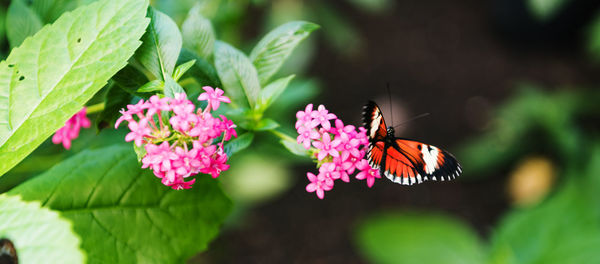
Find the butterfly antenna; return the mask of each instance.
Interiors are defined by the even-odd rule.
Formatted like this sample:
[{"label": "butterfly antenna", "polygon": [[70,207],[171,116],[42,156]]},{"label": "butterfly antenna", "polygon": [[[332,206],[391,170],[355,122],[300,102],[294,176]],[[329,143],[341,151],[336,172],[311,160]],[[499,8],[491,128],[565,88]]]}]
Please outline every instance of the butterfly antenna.
[{"label": "butterfly antenna", "polygon": [[393,127],[393,125],[394,120],[393,115],[392,102],[390,86],[389,82],[386,83],[386,84],[388,95],[389,103],[389,107],[391,118],[391,123]]},{"label": "butterfly antenna", "polygon": [[430,113],[424,113],[409,119],[405,121],[398,125],[394,126],[395,129],[397,127],[403,125],[412,121],[425,117],[430,115]]}]

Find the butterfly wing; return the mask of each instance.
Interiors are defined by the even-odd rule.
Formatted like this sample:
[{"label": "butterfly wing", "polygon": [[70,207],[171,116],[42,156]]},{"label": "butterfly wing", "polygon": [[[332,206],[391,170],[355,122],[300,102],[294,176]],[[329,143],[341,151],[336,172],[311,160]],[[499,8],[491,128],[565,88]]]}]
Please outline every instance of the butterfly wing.
[{"label": "butterfly wing", "polygon": [[437,147],[416,141],[405,139],[394,138],[388,135],[385,123],[380,109],[374,102],[370,101],[364,106],[363,119],[369,140],[369,147],[366,155],[371,167],[380,170],[380,173],[384,175],[393,182],[406,185],[410,185],[431,180],[435,181],[439,179],[440,181],[450,180],[456,178],[462,171],[461,167],[453,156],[449,153]]},{"label": "butterfly wing", "polygon": [[[394,143],[389,145],[380,159],[383,163],[379,163],[380,169],[387,178],[396,183],[406,185],[410,185],[430,180],[435,181],[439,180],[442,181],[451,180],[457,177],[462,171],[462,169],[454,157],[449,153],[437,147],[416,141],[405,139],[395,139]],[[379,150],[380,143],[375,149]]]},{"label": "butterfly wing", "polygon": [[381,111],[377,104],[371,101],[369,101],[363,108],[363,122],[367,131],[368,136],[371,142],[379,141],[383,141],[387,135],[387,130],[385,122]]}]

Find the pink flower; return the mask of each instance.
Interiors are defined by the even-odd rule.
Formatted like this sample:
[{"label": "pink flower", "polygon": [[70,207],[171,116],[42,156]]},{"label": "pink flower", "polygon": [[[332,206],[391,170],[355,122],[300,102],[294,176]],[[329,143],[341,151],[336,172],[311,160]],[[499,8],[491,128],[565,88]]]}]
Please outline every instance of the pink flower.
[{"label": "pink flower", "polygon": [[202,170],[201,171],[201,172],[209,174],[214,178],[217,178],[220,174],[221,172],[227,170],[231,166],[224,163],[227,161],[227,156],[223,153],[217,153],[216,155],[216,159],[211,160],[211,163],[209,167]]},{"label": "pink flower", "polygon": [[316,193],[319,199],[323,199],[324,197],[324,191],[328,191],[332,189],[333,187],[333,180],[329,179],[324,176],[320,175],[316,176],[308,171],[307,176],[310,182],[306,187],[306,191],[309,192],[315,192],[316,190]]},{"label": "pink flower", "polygon": [[332,156],[333,157],[338,157],[339,153],[336,149],[336,147],[342,142],[338,139],[331,141],[331,136],[327,133],[323,133],[322,140],[323,141],[314,141],[313,144],[314,147],[320,150],[317,155],[318,159],[318,160],[322,160],[324,158],[328,155]]},{"label": "pink flower", "polygon": [[237,126],[231,120],[227,119],[224,115],[220,115],[222,121],[220,124],[220,128],[223,132],[224,130],[224,140],[228,141],[229,140],[230,140],[232,135],[237,138],[237,134],[235,130],[235,129]]},{"label": "pink flower", "polygon": [[[121,110],[122,115],[116,125],[118,126],[120,122],[127,121],[130,132],[125,137],[125,141],[134,141],[137,146],[143,146],[146,152],[142,159],[142,168],[147,168],[152,170],[155,176],[161,179],[162,184],[178,190],[191,188],[196,179],[185,181],[186,178],[191,177],[199,173],[209,174],[214,178],[218,177],[222,171],[229,169],[227,162],[228,158],[223,149],[223,142],[237,136],[235,129],[236,125],[224,116],[216,118],[211,115],[211,106],[207,106],[204,110],[195,108],[191,101],[187,99],[185,93],[179,93],[173,98],[161,98],[153,95],[148,101],[140,100],[136,105],[128,105],[128,111]],[[213,101],[226,102],[230,99],[224,99],[222,90],[212,91],[211,101],[213,109],[219,106]],[[84,121],[81,125],[85,125]]]},{"label": "pink flower", "polygon": [[208,86],[204,86],[203,88],[206,92],[201,94],[198,98],[199,101],[204,101],[202,100],[208,101],[208,105],[212,110],[216,110],[220,107],[220,102],[231,103],[231,101],[228,97],[224,96],[223,97],[224,91],[218,88],[214,89],[212,87]]},{"label": "pink flower", "polygon": [[199,151],[196,147],[189,151],[180,147],[175,147],[175,154],[179,157],[172,162],[173,167],[177,175],[185,178],[190,176],[194,173],[197,173],[202,166],[203,165],[201,160],[197,159],[198,153]]},{"label": "pink flower", "polygon": [[162,111],[169,111],[171,110],[171,106],[169,104],[169,98],[160,98],[156,95],[150,97],[148,102],[147,104],[149,111],[148,109],[147,115],[152,115],[155,113]]},{"label": "pink flower", "polygon": [[168,186],[176,190],[189,189],[193,186],[192,185],[196,180],[197,179],[193,179],[190,181],[186,182],[182,179],[184,178],[177,178],[175,181],[167,185]]},{"label": "pink flower", "polygon": [[337,118],[336,117],[336,115],[328,112],[328,111],[323,105],[319,105],[318,110],[311,113],[311,116],[313,119],[311,123],[311,126],[321,125],[324,129],[329,130],[331,127],[329,120]]},{"label": "pink flower", "polygon": [[339,173],[337,173],[336,168],[336,164],[332,163],[323,163],[319,169],[319,175],[323,175],[325,178],[330,179],[339,179],[340,177]]},{"label": "pink flower", "polygon": [[312,128],[315,126],[311,126],[312,121],[313,117],[312,118],[313,108],[313,104],[308,104],[305,109],[305,111],[298,111],[296,115],[297,119],[298,119],[295,125],[295,129],[299,129],[299,127],[308,125],[308,127]]},{"label": "pink flower", "polygon": [[349,156],[352,156],[356,158],[362,158],[361,154],[359,150],[360,141],[358,139],[354,138],[350,138],[347,133],[343,133],[338,137],[340,137],[340,141],[341,143],[338,147],[341,153],[342,159],[344,160],[348,159]]},{"label": "pink flower", "polygon": [[88,128],[91,126],[91,121],[87,118],[86,113],[87,109],[84,106],[82,109],[65,122],[65,125],[55,132],[52,138],[52,143],[57,144],[61,143],[65,149],[70,149],[72,140],[78,137],[81,127]]},{"label": "pink flower", "polygon": [[342,120],[338,119],[336,119],[334,123],[335,123],[335,128],[332,128],[332,133],[336,135],[348,134],[347,135],[349,136],[354,136],[352,135],[356,134],[355,127],[351,125],[344,126]]},{"label": "pink flower", "polygon": [[148,144],[145,146],[146,154],[142,159],[142,168],[146,168],[150,167],[152,169],[156,172],[163,172],[171,170],[172,166],[172,161],[177,159],[179,157],[174,153],[172,152],[168,142],[164,141],[160,145]]},{"label": "pink flower", "polygon": [[122,115],[115,123],[115,129],[117,128],[122,121],[129,121],[133,120],[133,116],[136,115],[143,113],[143,110],[147,109],[148,105],[144,100],[140,100],[137,104],[133,105],[127,105],[128,110],[126,111],[123,109],[119,111]]},{"label": "pink flower", "polygon": [[356,167],[361,171],[356,175],[356,179],[362,180],[366,179],[367,185],[370,189],[372,187],[375,181],[375,178],[381,178],[380,173],[379,175],[379,170],[375,169],[374,169],[369,165],[367,160],[363,158]]},{"label": "pink flower", "polygon": [[299,134],[297,138],[297,143],[299,144],[303,144],[304,148],[308,150],[309,149],[311,144],[311,140],[318,139],[321,137],[320,135],[315,129],[306,127],[305,126],[301,126],[297,129]]},{"label": "pink flower", "polygon": [[134,141],[137,146],[141,146],[144,141],[144,137],[149,135],[153,132],[152,131],[148,126],[148,120],[144,118],[137,122],[133,121],[129,122],[128,126],[131,131],[131,132],[126,135],[125,140],[127,142]]},{"label": "pink flower", "polygon": [[[317,111],[312,110],[312,104],[308,104],[305,111],[298,111],[296,115],[297,118],[296,127],[298,133],[297,140],[297,144],[302,144],[304,148],[315,154],[313,158],[317,161],[319,172],[316,176],[311,173],[307,174],[310,182],[305,189],[309,192],[317,192],[317,196],[322,200],[324,197],[324,191],[332,190],[335,180],[340,180],[346,182],[350,182],[350,175],[359,169],[359,173],[356,176],[357,179],[365,179],[369,188],[373,185],[376,178],[381,178],[379,171],[370,167],[367,161],[363,159],[369,142],[365,128],[346,125],[332,113],[328,112],[323,105],[319,106]],[[335,126],[333,128],[330,122],[333,118]],[[311,144],[314,148],[311,151]]]}]

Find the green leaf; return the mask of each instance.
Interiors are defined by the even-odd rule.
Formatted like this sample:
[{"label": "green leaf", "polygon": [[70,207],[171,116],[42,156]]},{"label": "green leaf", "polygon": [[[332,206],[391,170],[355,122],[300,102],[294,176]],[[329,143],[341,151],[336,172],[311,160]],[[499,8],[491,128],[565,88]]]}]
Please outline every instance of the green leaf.
[{"label": "green leaf", "polygon": [[43,25],[38,15],[20,0],[13,0],[10,5],[7,12],[6,23],[6,33],[11,47],[17,47],[28,37],[33,35],[41,29]]},{"label": "green leaf", "polygon": [[565,4],[566,4],[571,0],[526,0],[530,10],[533,14],[538,20],[545,21],[550,19],[556,15]]},{"label": "green leaf", "polygon": [[138,146],[134,144],[133,143],[133,148],[136,155],[137,161],[141,163],[141,162],[143,158],[147,153],[146,149],[142,146]]},{"label": "green leaf", "polygon": [[113,76],[112,79],[115,83],[118,86],[129,93],[133,95],[138,95],[137,90],[148,82],[148,78],[141,72],[137,69],[131,65],[127,65]]},{"label": "green leaf", "polygon": [[52,23],[64,13],[72,10],[80,6],[87,5],[97,0],[79,0],[75,1],[71,0],[31,0],[31,7],[39,16],[42,21],[46,23]]},{"label": "green leaf", "polygon": [[[260,92],[260,86],[256,69],[254,67],[248,58],[240,51],[226,43],[219,41],[215,42],[215,66],[222,83],[227,96],[228,96],[241,107],[248,105],[253,108]],[[247,104],[245,99],[245,98],[247,98]]]},{"label": "green leaf", "polygon": [[210,59],[213,53],[215,40],[216,40],[214,30],[210,21],[201,15],[201,4],[198,3],[190,10],[186,19],[182,24],[183,46],[196,52],[200,56],[205,59]]},{"label": "green leaf", "polygon": [[224,149],[225,153],[230,157],[234,154],[250,146],[254,138],[254,133],[250,132],[247,132],[230,141],[226,143],[225,142]]},{"label": "green leaf", "polygon": [[569,180],[555,195],[540,205],[526,210],[516,210],[504,217],[499,226],[493,233],[490,255],[490,263],[546,263],[550,264],[571,263],[585,263],[592,259],[600,259],[600,252],[596,249],[600,242],[600,219],[596,185],[592,186],[588,182],[575,180],[582,174],[578,171],[567,174],[565,178]]},{"label": "green leaf", "polygon": [[593,56],[596,61],[600,60],[600,14],[597,14],[596,16],[590,24],[588,31],[587,49]]},{"label": "green leaf", "polygon": [[309,155],[309,153],[302,145],[292,141],[284,140],[286,139],[281,139],[280,142],[289,152],[296,155],[305,157]]},{"label": "green leaf", "polygon": [[163,81],[157,79],[149,82],[140,87],[140,88],[136,91],[141,93],[150,92],[163,91],[165,85]]},{"label": "green leaf", "polygon": [[263,85],[267,83],[271,77],[276,73],[298,44],[304,39],[313,31],[319,28],[319,26],[315,24],[303,21],[293,21],[280,26],[268,33],[256,46],[252,51],[250,55],[250,59],[256,68],[260,82]]},{"label": "green leaf", "polygon": [[263,131],[272,130],[280,126],[278,122],[269,118],[262,118],[256,125],[254,128],[255,131]]},{"label": "green leaf", "polygon": [[176,81],[177,81],[195,64],[196,60],[191,60],[189,61],[184,63],[176,67],[176,68],[173,75],[173,79]]},{"label": "green leaf", "polygon": [[270,83],[265,88],[261,90],[257,104],[258,108],[262,111],[266,110],[272,103],[276,101],[279,96],[284,92],[287,87],[289,83],[296,75],[291,75],[287,77],[281,78]]},{"label": "green leaf", "polygon": [[484,263],[483,249],[477,236],[470,228],[463,223],[452,218],[440,215],[410,214],[395,214],[389,213],[369,218],[358,225],[355,241],[358,248],[369,261],[373,263],[427,263],[466,264],[471,263],[475,264]]},{"label": "green leaf", "polygon": [[11,190],[10,194],[21,194],[24,200],[37,200],[44,201],[44,206],[60,211],[62,215],[72,221],[74,229],[82,238],[82,247],[88,254],[88,263],[184,263],[187,258],[206,248],[208,243],[217,235],[220,226],[233,206],[219,186],[218,181],[205,174],[198,174],[192,189],[186,190],[175,190],[163,185],[157,177],[148,169],[142,170],[130,146],[121,145],[94,150],[86,150],[57,165],[45,173]]},{"label": "green leaf", "polygon": [[[60,216],[57,212],[44,208],[40,208],[40,203],[36,201],[30,202],[23,202],[19,196],[10,196],[3,194],[0,199],[0,238],[5,238],[11,240],[15,247],[19,262],[22,263],[85,263],[85,254],[80,250],[79,246],[81,242],[79,238],[73,231],[71,223]],[[11,262],[6,262],[5,253],[1,251],[2,263],[13,263]]]},{"label": "green leaf", "polygon": [[222,87],[216,70],[213,65],[204,59],[198,56],[191,51],[184,48],[181,52],[179,58],[178,63],[182,63],[186,61],[195,60],[194,65],[188,70],[187,74],[195,78],[201,86]]},{"label": "green leaf", "polygon": [[166,80],[166,76],[172,76],[174,68],[182,46],[182,36],[175,22],[168,15],[149,7],[147,16],[152,19],[142,38],[143,43],[135,54],[135,58],[148,70],[157,78],[161,80]]},{"label": "green leaf", "polygon": [[350,2],[354,4],[357,9],[361,10],[365,10],[372,13],[380,13],[393,10],[394,4],[396,2],[389,0],[347,0]]},{"label": "green leaf", "polygon": [[170,76],[166,76],[166,77],[164,85],[164,93],[166,97],[175,98],[175,95],[179,93],[185,93],[184,89]]},{"label": "green leaf", "polygon": [[99,90],[105,85],[109,78],[126,65],[128,59],[140,44],[138,40],[143,33],[146,26],[145,10],[148,2],[144,0],[102,0],[61,16],[54,24],[45,27],[32,37],[25,40],[21,46],[12,50],[6,61],[0,62],[0,161],[0,175],[5,173],[63,125],[65,121],[81,109],[84,104]]},{"label": "green leaf", "polygon": [[126,108],[126,105],[128,105],[132,98],[132,95],[131,95],[113,83],[114,84],[109,86],[104,99],[104,110],[100,112],[96,120],[96,127],[99,129],[107,127],[112,128],[114,124],[121,114],[119,112],[120,109]]}]

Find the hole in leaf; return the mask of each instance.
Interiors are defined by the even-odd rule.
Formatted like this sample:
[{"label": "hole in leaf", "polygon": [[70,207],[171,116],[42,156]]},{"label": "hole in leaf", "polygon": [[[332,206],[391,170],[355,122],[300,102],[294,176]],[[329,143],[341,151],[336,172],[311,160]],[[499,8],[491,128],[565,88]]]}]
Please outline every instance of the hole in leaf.
[{"label": "hole in leaf", "polygon": [[77,43],[80,43],[81,42],[81,38],[78,38],[77,41]]},{"label": "hole in leaf", "polygon": [[24,76],[20,76],[19,79],[19,81],[21,81],[25,79],[25,77]]},{"label": "hole in leaf", "polygon": [[8,64],[9,69],[10,68],[14,67],[14,64]]},{"label": "hole in leaf", "polygon": [[10,240],[3,238],[1,239],[0,240],[0,263],[15,264],[19,263],[18,262],[18,258],[16,250],[13,243]]}]

